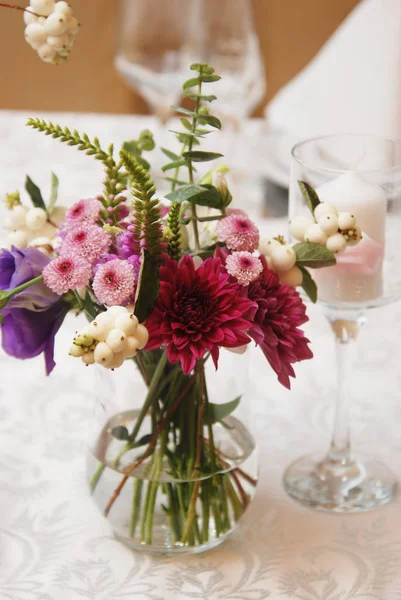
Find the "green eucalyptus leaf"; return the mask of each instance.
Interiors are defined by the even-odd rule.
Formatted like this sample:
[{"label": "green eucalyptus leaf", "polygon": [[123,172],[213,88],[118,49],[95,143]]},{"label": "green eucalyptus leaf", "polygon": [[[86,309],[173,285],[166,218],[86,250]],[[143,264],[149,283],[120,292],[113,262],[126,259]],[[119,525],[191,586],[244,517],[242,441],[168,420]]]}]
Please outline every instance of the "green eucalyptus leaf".
[{"label": "green eucalyptus leaf", "polygon": [[320,200],[314,188],[307,183],[299,180],[298,183],[306,203],[313,216],[314,216],[314,211],[316,207],[320,204]]},{"label": "green eucalyptus leaf", "polygon": [[207,115],[207,116],[202,115],[199,119],[201,122],[207,124],[212,127],[216,128],[220,130],[221,128],[221,121],[216,117],[211,115]]},{"label": "green eucalyptus leaf", "polygon": [[166,198],[172,201],[186,202],[193,201],[198,205],[211,207],[220,209],[222,206],[222,200],[220,192],[218,189],[211,185],[206,185],[202,186],[194,184],[190,184],[179,188],[176,190],[166,195]]},{"label": "green eucalyptus leaf", "polygon": [[199,129],[195,130],[197,131],[187,131],[185,132],[173,130],[169,130],[169,132],[173,133],[184,138],[184,137],[188,140],[198,138],[202,138],[207,134],[211,133],[213,132],[209,130]]},{"label": "green eucalyptus leaf", "polygon": [[174,160],[174,161],[163,166],[162,169],[163,172],[180,167],[187,165],[187,160],[183,158],[178,159],[180,160]]},{"label": "green eucalyptus leaf", "polygon": [[335,265],[336,261],[335,255],[325,247],[313,242],[299,242],[292,247],[296,255],[296,265],[313,268],[320,268]]},{"label": "green eucalyptus leaf", "polygon": [[149,443],[152,439],[152,434],[144,434],[140,439],[135,442],[134,446],[135,448],[138,447],[149,444]]},{"label": "green eucalyptus leaf", "polygon": [[217,75],[209,75],[207,74],[203,75],[203,73],[200,77],[201,81],[205,83],[209,83],[219,81],[221,78],[221,76]]},{"label": "green eucalyptus leaf", "polygon": [[194,100],[198,99],[207,102],[211,102],[217,99],[217,96],[213,95],[207,95],[199,94],[192,92],[185,92],[181,94],[182,97],[186,97]]},{"label": "green eucalyptus leaf", "polygon": [[42,209],[46,211],[46,206],[39,188],[32,180],[27,174],[25,184],[25,188],[29,195],[34,206]]},{"label": "green eucalyptus leaf", "polygon": [[213,73],[214,71],[215,70],[211,67],[210,67],[205,63],[194,63],[190,65],[190,70],[201,72]]},{"label": "green eucalyptus leaf", "polygon": [[204,417],[204,421],[206,425],[212,425],[217,422],[222,421],[232,413],[238,406],[242,397],[243,396],[238,396],[237,398],[229,402],[221,404],[208,403],[205,408]]},{"label": "green eucalyptus leaf", "polygon": [[184,83],[182,86],[183,89],[186,89],[191,88],[196,86],[200,83],[200,79],[197,77],[195,78],[191,78],[184,82]]},{"label": "green eucalyptus leaf", "polygon": [[57,201],[59,184],[59,180],[57,176],[53,173],[51,175],[51,193],[47,209],[49,215],[51,215]]},{"label": "green eucalyptus leaf", "polygon": [[313,303],[317,303],[318,293],[318,289],[316,284],[309,272],[306,268],[298,264],[297,266],[299,267],[303,274],[302,285],[301,283],[303,289]]},{"label": "green eucalyptus leaf", "polygon": [[140,155],[141,152],[138,146],[138,142],[135,140],[131,140],[129,141],[125,141],[122,146],[122,149],[129,153],[131,155],[136,158]]},{"label": "green eucalyptus leaf", "polygon": [[188,131],[192,131],[192,125],[188,119],[184,118],[180,118],[180,120],[182,124]]},{"label": "green eucalyptus leaf", "polygon": [[139,147],[141,151],[152,151],[155,147],[155,142],[153,137],[153,133],[150,130],[146,129],[141,131],[138,142],[138,147]]},{"label": "green eucalyptus leaf", "polygon": [[171,108],[177,112],[181,114],[187,115],[193,117],[198,117],[198,115],[193,111],[185,108],[178,105],[172,105]]},{"label": "green eucalyptus leaf", "polygon": [[211,115],[203,114],[199,114],[193,111],[177,105],[173,105],[171,108],[177,112],[181,114],[187,115],[197,119],[202,123],[207,124],[217,129],[221,129],[221,124],[220,120],[216,117]]},{"label": "green eucalyptus leaf", "polygon": [[181,157],[175,153],[166,148],[162,147],[161,146],[161,150],[167,157],[173,161],[180,160]]},{"label": "green eucalyptus leaf", "polygon": [[159,289],[160,285],[158,265],[156,259],[150,255],[147,250],[142,250],[141,257],[141,264],[136,292],[134,313],[137,317],[139,322],[143,322],[151,313],[156,303],[159,293]]},{"label": "green eucalyptus leaf", "polygon": [[183,155],[185,158],[194,162],[206,162],[214,160],[223,156],[221,153],[201,151],[188,151],[183,153]]},{"label": "green eucalyptus leaf", "polygon": [[163,179],[170,182],[171,183],[173,183],[177,186],[182,186],[187,185],[187,181],[185,181],[172,177],[164,177]]}]

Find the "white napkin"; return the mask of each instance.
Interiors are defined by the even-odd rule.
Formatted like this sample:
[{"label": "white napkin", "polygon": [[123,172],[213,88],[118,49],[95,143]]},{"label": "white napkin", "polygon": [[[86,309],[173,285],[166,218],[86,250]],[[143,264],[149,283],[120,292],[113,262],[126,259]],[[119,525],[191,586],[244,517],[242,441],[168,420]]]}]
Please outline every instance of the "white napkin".
[{"label": "white napkin", "polygon": [[316,56],[294,79],[281,89],[268,105],[266,111],[268,123],[284,132],[304,138],[331,133],[362,133],[401,138],[401,0],[362,0],[326,43]]}]

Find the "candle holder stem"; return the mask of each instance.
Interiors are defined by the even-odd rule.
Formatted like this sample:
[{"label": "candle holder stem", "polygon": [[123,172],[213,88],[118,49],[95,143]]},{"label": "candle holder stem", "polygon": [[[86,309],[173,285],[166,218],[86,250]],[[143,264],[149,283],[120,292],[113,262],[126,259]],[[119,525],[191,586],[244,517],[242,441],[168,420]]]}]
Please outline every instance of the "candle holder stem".
[{"label": "candle holder stem", "polygon": [[351,448],[350,437],[350,420],[349,411],[351,383],[355,360],[358,334],[361,326],[364,322],[363,316],[354,321],[328,318],[335,336],[336,350],[336,358],[337,380],[336,403],[333,434],[327,457],[327,460],[344,464],[350,460],[350,452]]},{"label": "candle holder stem", "polygon": [[361,512],[389,502],[394,494],[395,480],[393,474],[383,465],[377,461],[351,453],[349,406],[350,402],[350,392],[357,348],[357,338],[361,327],[365,320],[362,314],[343,321],[335,312],[327,315],[335,336],[337,376],[336,402],[333,433],[327,455],[321,460],[315,456],[306,456],[297,460],[289,466],[284,476],[284,486],[289,495],[303,504],[319,510],[331,512]]}]

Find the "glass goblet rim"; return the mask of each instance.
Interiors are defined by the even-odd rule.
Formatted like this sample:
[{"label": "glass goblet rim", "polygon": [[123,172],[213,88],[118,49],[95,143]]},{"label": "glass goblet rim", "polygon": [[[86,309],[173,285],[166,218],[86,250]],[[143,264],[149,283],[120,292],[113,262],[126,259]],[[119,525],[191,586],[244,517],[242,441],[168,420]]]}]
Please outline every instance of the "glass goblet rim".
[{"label": "glass goblet rim", "polygon": [[[313,171],[338,175],[349,173],[361,174],[376,173],[388,173],[401,171],[401,139],[391,137],[369,134],[347,133],[340,133],[314,136],[301,140],[294,145],[291,150],[291,156],[297,163],[306,169]],[[298,150],[312,142],[341,138],[341,137],[358,138],[363,138],[371,140],[378,140],[392,143],[399,147],[400,151],[400,157],[399,164],[389,167],[383,167],[364,169],[352,168],[354,169],[342,169],[325,167],[313,165],[313,162],[306,161],[297,154]]]}]

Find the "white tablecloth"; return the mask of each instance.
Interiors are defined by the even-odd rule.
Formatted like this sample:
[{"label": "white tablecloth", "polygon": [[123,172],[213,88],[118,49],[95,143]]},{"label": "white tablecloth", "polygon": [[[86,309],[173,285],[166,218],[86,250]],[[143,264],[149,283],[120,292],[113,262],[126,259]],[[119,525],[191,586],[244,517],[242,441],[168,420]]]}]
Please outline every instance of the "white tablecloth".
[{"label": "white tablecloth", "polygon": [[[296,599],[301,600],[401,600],[401,509],[399,499],[379,510],[361,515],[333,516],[304,510],[285,495],[280,482],[285,466],[302,453],[325,450],[331,431],[334,383],[333,350],[330,332],[318,308],[312,307],[307,328],[317,357],[299,366],[291,394],[279,386],[259,352],[252,353],[251,376],[253,380],[255,430],[260,449],[260,481],[257,494],[239,530],[220,547],[199,556],[160,557],[130,552],[112,537],[108,524],[93,506],[85,485],[85,440],[92,415],[93,397],[88,370],[65,355],[75,323],[70,317],[57,338],[56,355],[58,366],[49,379],[45,379],[42,357],[22,363],[1,354],[0,363],[0,600],[187,600],[191,599],[228,600]],[[372,312],[360,340],[360,352],[353,381],[353,446],[384,460],[398,475],[401,471],[400,333],[401,305]],[[102,167],[73,149],[23,127],[25,114],[4,112],[0,114],[0,195],[23,185],[25,172],[46,189],[51,169],[60,176],[62,200],[66,202],[97,193]],[[60,115],[54,119],[110,142],[133,137],[142,127],[152,125],[152,119],[129,117]]]}]

